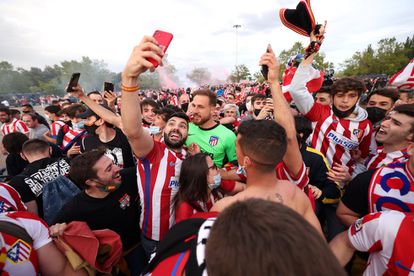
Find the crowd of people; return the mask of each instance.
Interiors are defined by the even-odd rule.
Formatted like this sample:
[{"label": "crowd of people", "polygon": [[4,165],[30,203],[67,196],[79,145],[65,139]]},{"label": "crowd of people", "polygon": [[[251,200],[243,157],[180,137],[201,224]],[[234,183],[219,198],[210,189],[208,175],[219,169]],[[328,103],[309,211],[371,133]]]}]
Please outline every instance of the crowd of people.
[{"label": "crowd of people", "polygon": [[[0,270],[12,275],[90,275],[96,272],[117,275],[184,275],[339,275],[364,273],[368,275],[407,275],[414,272],[414,244],[411,235],[414,231],[414,92],[390,87],[369,89],[359,78],[342,78],[326,81],[312,95],[307,84],[318,72],[312,65],[315,53],[306,54],[298,64],[287,94],[279,78],[280,65],[271,47],[258,60],[260,65],[269,67],[265,83],[243,83],[164,91],[141,91],[138,78],[143,72],[155,70],[154,63],[146,59],[151,58],[161,64],[164,53],[154,38],[145,36],[134,49],[122,73],[121,92],[107,91],[104,98],[97,90],[86,94],[79,83],[70,94],[80,102],[58,101],[44,107],[43,115],[36,113],[30,104],[21,105],[21,111],[2,107],[0,112],[3,152],[6,156],[7,176],[0,186]],[[81,242],[69,237],[84,237],[85,226],[107,254],[104,261],[101,251],[93,253],[85,242],[83,250],[73,250]],[[113,242],[109,250],[99,230],[108,229]],[[82,261],[74,262],[74,251]],[[77,222],[86,222],[81,228]]]}]

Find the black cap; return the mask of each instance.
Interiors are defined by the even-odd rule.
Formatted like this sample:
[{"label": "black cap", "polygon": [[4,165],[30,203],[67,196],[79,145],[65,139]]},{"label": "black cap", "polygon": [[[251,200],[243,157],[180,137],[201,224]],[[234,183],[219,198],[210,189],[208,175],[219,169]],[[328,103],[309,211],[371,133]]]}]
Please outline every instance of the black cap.
[{"label": "black cap", "polygon": [[315,19],[312,11],[310,5],[310,0],[305,0],[307,1],[302,0],[297,5],[296,9],[280,9],[279,14],[280,18],[283,24],[290,29],[302,35],[309,37],[311,33],[315,28]]},{"label": "black cap", "polygon": [[[88,109],[84,112],[77,115],[75,116],[78,118],[85,119],[91,116],[94,116],[98,119],[102,118],[96,114],[92,109],[88,108],[86,108]],[[113,111],[108,105],[104,104],[100,104],[100,106],[101,106],[113,112]]]}]

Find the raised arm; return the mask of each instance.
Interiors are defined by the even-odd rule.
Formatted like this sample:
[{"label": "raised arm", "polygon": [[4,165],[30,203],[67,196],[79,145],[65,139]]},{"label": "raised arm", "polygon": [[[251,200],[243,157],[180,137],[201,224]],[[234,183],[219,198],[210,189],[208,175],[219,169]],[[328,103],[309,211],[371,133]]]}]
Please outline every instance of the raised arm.
[{"label": "raised arm", "polygon": [[121,115],[124,133],[127,137],[134,153],[137,157],[145,157],[152,149],[154,145],[153,139],[148,132],[143,129],[142,124],[142,119],[139,96],[138,98],[139,83],[138,76],[149,69],[152,73],[155,69],[153,64],[146,59],[148,58],[152,58],[162,65],[162,59],[163,53],[160,47],[158,47],[157,42],[154,38],[145,36],[142,40],[139,45],[134,48],[122,74],[121,94],[122,98]]},{"label": "raised arm", "polygon": [[70,93],[73,96],[77,98],[90,108],[92,110],[105,121],[109,123],[122,130],[122,124],[121,117],[117,116],[116,114],[105,108],[101,106],[84,94],[82,87],[79,85],[73,89],[75,91]]},{"label": "raised arm", "polygon": [[285,129],[287,137],[287,150],[283,160],[291,175],[295,177],[298,177],[301,171],[303,162],[296,136],[295,122],[289,106],[283,94],[279,83],[278,76],[280,65],[275,56],[275,55],[269,44],[268,53],[265,53],[261,58],[260,65],[268,65],[268,80],[272,95],[274,109],[273,109],[275,121]]},{"label": "raised arm", "polygon": [[312,67],[312,63],[314,59],[314,56],[317,51],[312,48],[311,45],[319,44],[317,50],[323,41],[325,30],[325,25],[320,30],[320,35],[315,35],[313,31],[310,36],[310,44],[307,49],[307,53],[308,57],[303,60],[297,69],[293,78],[290,86],[289,91],[297,107],[302,114],[306,115],[311,109],[315,103],[313,97],[309,92],[306,86],[306,83],[317,76],[320,72]]}]

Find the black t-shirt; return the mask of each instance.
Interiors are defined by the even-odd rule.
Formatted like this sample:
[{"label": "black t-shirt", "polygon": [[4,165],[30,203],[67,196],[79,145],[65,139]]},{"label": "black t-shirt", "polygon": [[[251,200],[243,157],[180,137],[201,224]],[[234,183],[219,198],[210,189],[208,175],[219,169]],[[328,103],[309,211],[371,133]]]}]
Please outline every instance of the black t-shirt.
[{"label": "black t-shirt", "polygon": [[28,162],[21,157],[20,154],[12,153],[11,153],[7,155],[6,162],[7,174],[8,172],[9,177],[13,177],[21,173],[28,164]]},{"label": "black t-shirt", "polygon": [[43,202],[42,198],[43,190],[43,186],[50,181],[54,180],[60,175],[68,175],[70,167],[70,162],[66,159],[52,158],[48,157],[33,162],[27,165],[23,172],[11,179],[9,184],[16,189],[24,203],[36,200],[38,208],[39,216],[43,218]]},{"label": "black t-shirt", "polygon": [[349,209],[363,216],[369,213],[369,206],[368,197],[370,182],[376,170],[369,170],[356,176],[348,185],[345,191],[345,193],[341,200]]},{"label": "black t-shirt", "polygon": [[123,168],[135,167],[132,151],[129,143],[125,135],[119,129],[115,129],[116,133],[115,138],[108,142],[104,142],[100,141],[98,135],[87,135],[83,140],[81,144],[81,152],[85,152],[102,147],[107,148],[107,153],[114,162],[117,165]]},{"label": "black t-shirt", "polygon": [[63,207],[57,215],[54,223],[59,223],[75,221],[85,221],[92,230],[105,229],[110,229],[119,234],[122,240],[124,252],[129,249],[140,241],[140,234],[141,232],[139,227],[140,209],[138,194],[136,172],[136,168],[129,168],[121,171],[122,185],[116,190],[110,193],[104,198],[94,198],[88,195],[83,191],[77,195]]}]

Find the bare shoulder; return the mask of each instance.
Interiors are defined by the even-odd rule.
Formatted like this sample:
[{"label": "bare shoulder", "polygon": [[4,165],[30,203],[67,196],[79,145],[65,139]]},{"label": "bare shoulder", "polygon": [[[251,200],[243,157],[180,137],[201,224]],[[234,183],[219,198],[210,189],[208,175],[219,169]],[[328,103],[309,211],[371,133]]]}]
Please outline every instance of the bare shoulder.
[{"label": "bare shoulder", "polygon": [[229,197],[225,197],[215,203],[210,211],[213,212],[221,212],[225,209],[232,204],[237,201],[237,198],[234,196],[227,196]]}]

